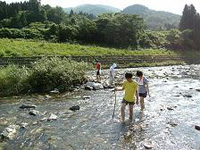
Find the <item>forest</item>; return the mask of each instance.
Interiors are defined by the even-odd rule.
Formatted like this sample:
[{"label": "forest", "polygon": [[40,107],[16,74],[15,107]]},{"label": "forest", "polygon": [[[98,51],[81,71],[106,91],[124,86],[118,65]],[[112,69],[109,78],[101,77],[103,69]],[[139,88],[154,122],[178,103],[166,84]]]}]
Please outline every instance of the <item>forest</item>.
[{"label": "forest", "polygon": [[174,49],[172,50],[192,49],[196,50],[200,48],[200,43],[198,42],[200,39],[200,16],[193,5],[185,5],[178,29],[168,29],[157,31],[147,29],[147,26],[143,18],[138,15],[130,14],[126,14],[122,12],[114,13],[107,13],[96,16],[82,12],[76,13],[71,10],[70,13],[65,13],[62,7],[52,7],[49,5],[41,5],[40,0],[30,0],[28,1],[8,4],[5,2],[0,1],[0,38],[8,38],[13,39],[17,38],[28,39],[35,39],[44,40],[57,43],[76,43],[90,45],[90,44],[99,46],[119,48],[124,48],[134,50],[134,49],[155,48]]}]

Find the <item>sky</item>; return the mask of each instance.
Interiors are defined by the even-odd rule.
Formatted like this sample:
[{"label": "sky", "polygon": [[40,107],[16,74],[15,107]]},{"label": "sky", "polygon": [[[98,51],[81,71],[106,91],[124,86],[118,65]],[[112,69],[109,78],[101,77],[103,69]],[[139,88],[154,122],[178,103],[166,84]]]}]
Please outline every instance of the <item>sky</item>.
[{"label": "sky", "polygon": [[[200,13],[200,0],[41,0],[41,3],[44,4],[48,4],[52,6],[52,7],[59,6],[64,8],[71,7],[75,7],[79,5],[86,4],[100,4],[112,6],[121,9],[123,9],[128,6],[135,4],[141,4],[151,9],[156,10],[166,11],[181,15],[185,4],[193,4],[198,12]],[[5,1],[8,3],[14,2],[25,1],[23,0],[2,0],[0,1]]]}]

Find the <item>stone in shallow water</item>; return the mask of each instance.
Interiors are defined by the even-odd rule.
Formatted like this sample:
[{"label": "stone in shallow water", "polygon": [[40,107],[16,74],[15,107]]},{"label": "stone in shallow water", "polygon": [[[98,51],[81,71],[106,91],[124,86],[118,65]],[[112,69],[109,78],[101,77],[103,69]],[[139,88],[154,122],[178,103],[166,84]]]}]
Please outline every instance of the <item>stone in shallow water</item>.
[{"label": "stone in shallow water", "polygon": [[47,118],[48,121],[57,120],[58,116],[57,118],[57,115],[56,115],[52,113],[51,113],[48,119]]},{"label": "stone in shallow water", "polygon": [[153,147],[153,146],[152,142],[148,142],[143,144],[146,149],[152,149]]},{"label": "stone in shallow water", "polygon": [[12,140],[15,136],[17,132],[17,131],[19,128],[19,126],[17,125],[9,125],[9,126],[5,128],[3,132],[1,134],[1,138],[3,139],[7,139]]},{"label": "stone in shallow water", "polygon": [[80,110],[80,106],[76,105],[77,106],[73,106],[69,108],[71,111],[75,111]]},{"label": "stone in shallow water", "polygon": [[192,98],[192,95],[186,94],[187,95],[183,95],[183,97],[190,98]]},{"label": "stone in shallow water", "polygon": [[197,126],[196,124],[195,129],[200,131],[200,126]]},{"label": "stone in shallow water", "polygon": [[197,92],[200,92],[200,89],[196,89]]},{"label": "stone in shallow water", "polygon": [[83,96],[83,100],[91,99],[91,96]]},{"label": "stone in shallow water", "polygon": [[23,109],[28,109],[33,108],[34,109],[38,106],[34,105],[24,104],[22,105],[18,108]]},{"label": "stone in shallow water", "polygon": [[39,111],[33,110],[29,112],[29,115],[35,116],[39,115]]}]

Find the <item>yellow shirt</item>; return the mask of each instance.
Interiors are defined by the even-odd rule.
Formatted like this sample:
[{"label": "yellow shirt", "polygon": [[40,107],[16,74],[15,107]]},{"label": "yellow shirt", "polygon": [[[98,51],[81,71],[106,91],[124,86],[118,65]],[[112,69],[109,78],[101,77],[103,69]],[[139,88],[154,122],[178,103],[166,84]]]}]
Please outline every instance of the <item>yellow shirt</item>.
[{"label": "yellow shirt", "polygon": [[125,90],[124,100],[128,101],[129,102],[134,102],[135,100],[135,95],[138,88],[138,84],[134,81],[130,82],[128,81],[124,81],[123,85],[123,89]]}]

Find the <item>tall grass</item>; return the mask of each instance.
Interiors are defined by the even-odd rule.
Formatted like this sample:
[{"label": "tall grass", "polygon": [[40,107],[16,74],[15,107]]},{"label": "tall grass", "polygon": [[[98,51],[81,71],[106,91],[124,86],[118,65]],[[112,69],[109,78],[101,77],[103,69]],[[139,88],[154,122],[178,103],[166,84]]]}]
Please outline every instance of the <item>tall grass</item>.
[{"label": "tall grass", "polygon": [[3,96],[17,95],[22,93],[35,92],[45,92],[55,89],[53,88],[57,88],[60,90],[68,90],[74,86],[78,84],[82,84],[84,82],[85,78],[84,79],[86,69],[88,68],[88,64],[81,62],[76,62],[66,58],[62,59],[60,58],[54,57],[49,59],[45,58],[44,58],[33,64],[34,65],[30,68],[24,67],[20,67],[13,65],[3,68],[0,69],[0,95]]}]

